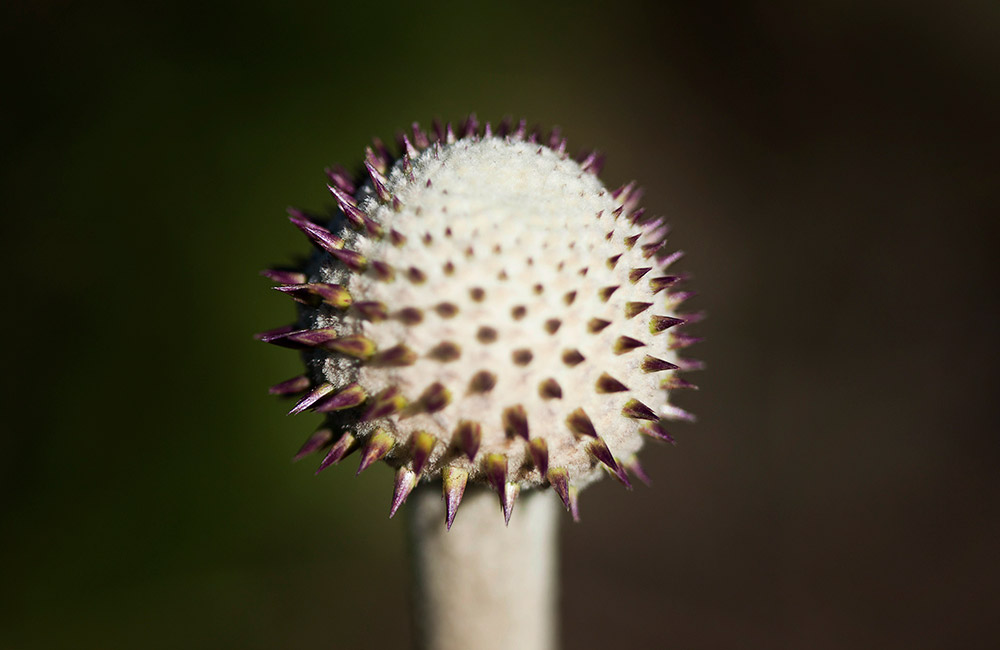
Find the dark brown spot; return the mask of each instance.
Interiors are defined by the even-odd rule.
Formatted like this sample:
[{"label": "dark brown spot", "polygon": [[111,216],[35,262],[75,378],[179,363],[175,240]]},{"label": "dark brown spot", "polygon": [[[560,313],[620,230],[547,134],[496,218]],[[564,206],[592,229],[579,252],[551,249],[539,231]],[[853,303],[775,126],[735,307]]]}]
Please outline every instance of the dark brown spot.
[{"label": "dark brown spot", "polygon": [[672,317],[657,315],[655,315],[650,318],[650,329],[651,333],[656,334],[660,333],[670,328],[684,323],[685,321],[681,319]]},{"label": "dark brown spot", "polygon": [[646,344],[641,341],[627,336],[620,336],[615,342],[613,347],[615,354],[622,355]]},{"label": "dark brown spot", "polygon": [[502,281],[506,281],[509,277],[506,271],[504,270],[503,270],[498,273],[497,278]]},{"label": "dark brown spot", "polygon": [[654,294],[658,293],[679,281],[680,277],[678,276],[664,276],[650,279],[650,285]]},{"label": "dark brown spot", "polygon": [[574,433],[580,435],[584,435],[592,437],[597,437],[597,433],[590,419],[582,408],[577,408],[567,417],[566,422],[569,429]]},{"label": "dark brown spot", "polygon": [[428,232],[426,232],[421,238],[424,244],[428,246],[432,244],[433,240],[433,239],[432,235]]},{"label": "dark brown spot", "polygon": [[597,318],[592,318],[588,323],[587,328],[590,333],[599,333],[612,323],[609,321]]},{"label": "dark brown spot", "polygon": [[610,230],[612,231],[607,232],[605,236],[606,241],[611,241],[614,235],[615,230]]},{"label": "dark brown spot", "polygon": [[636,283],[651,270],[651,267],[642,267],[640,268],[634,268],[630,270],[629,277],[630,281],[634,284]]},{"label": "dark brown spot", "polygon": [[461,348],[455,343],[450,341],[446,341],[440,343],[429,351],[428,356],[431,358],[444,363],[455,361],[461,356]]},{"label": "dark brown spot", "polygon": [[520,320],[524,318],[527,312],[526,307],[522,305],[518,305],[511,309],[511,315],[514,320]]},{"label": "dark brown spot", "polygon": [[419,399],[419,403],[425,412],[430,413],[438,412],[443,409],[450,403],[451,397],[450,392],[440,383],[436,382],[428,387],[422,394]]},{"label": "dark brown spot", "polygon": [[486,370],[483,370],[476,373],[470,380],[468,390],[471,393],[486,393],[493,389],[496,383],[496,375]]},{"label": "dark brown spot", "polygon": [[417,359],[417,355],[404,344],[400,344],[378,352],[369,360],[368,365],[398,367],[413,365]]},{"label": "dark brown spot", "polygon": [[454,443],[468,458],[472,462],[480,446],[482,433],[481,426],[478,422],[463,420],[457,425],[454,436]]},{"label": "dark brown spot", "polygon": [[673,370],[679,367],[676,365],[661,359],[647,355],[644,359],[641,365],[641,369],[645,372],[658,372],[668,370]]},{"label": "dark brown spot", "polygon": [[541,284],[535,284],[533,288],[534,294],[538,295],[542,294],[544,290],[544,286]]},{"label": "dark brown spot", "polygon": [[660,419],[653,410],[638,400],[632,399],[622,408],[622,415],[634,419],[642,419],[656,422]]},{"label": "dark brown spot", "polygon": [[364,319],[374,322],[378,322],[384,320],[388,317],[388,309],[384,303],[376,301],[367,301],[354,303],[354,307],[361,315]]},{"label": "dark brown spot", "polygon": [[497,244],[493,246],[492,251],[495,254],[499,254],[502,252],[501,245]]},{"label": "dark brown spot", "polygon": [[455,271],[455,267],[453,263],[449,261],[443,267],[444,274],[449,276],[453,275]]},{"label": "dark brown spot", "polygon": [[623,392],[629,390],[626,386],[616,379],[612,377],[607,373],[603,373],[596,381],[596,391],[599,393],[612,393]]},{"label": "dark brown spot", "polygon": [[578,272],[578,273],[581,277],[585,277],[589,271],[589,267],[582,267]]},{"label": "dark brown spot", "polygon": [[418,268],[414,267],[410,267],[407,271],[407,276],[409,280],[415,284],[423,284],[426,280],[426,274]]},{"label": "dark brown spot", "polygon": [[598,292],[599,296],[603,302],[607,302],[611,297],[617,290],[620,286],[610,286],[602,288]]},{"label": "dark brown spot", "polygon": [[469,290],[470,298],[475,302],[482,302],[485,297],[485,292],[482,288],[476,287]]},{"label": "dark brown spot", "polygon": [[445,231],[445,236],[448,237],[452,237],[452,231],[450,227],[447,227]]},{"label": "dark brown spot", "polygon": [[512,352],[512,359],[515,364],[520,366],[524,366],[530,363],[533,358],[532,352],[528,349],[521,348]]},{"label": "dark brown spot", "polygon": [[627,320],[630,319],[648,309],[653,304],[648,302],[627,302],[624,309]]},{"label": "dark brown spot", "polygon": [[579,351],[575,349],[563,351],[562,362],[568,366],[573,367],[583,362],[585,359]]},{"label": "dark brown spot", "polygon": [[548,467],[549,459],[548,447],[544,438],[540,437],[536,437],[530,441],[529,450],[532,460],[532,464],[537,468],[541,476],[546,476]]},{"label": "dark brown spot", "polygon": [[547,333],[551,335],[557,332],[561,325],[561,321],[558,319],[549,319],[545,321],[544,327]]},{"label": "dark brown spot", "polygon": [[628,237],[624,239],[624,244],[627,249],[631,250],[637,242],[641,236],[641,233]]},{"label": "dark brown spot", "polygon": [[505,434],[509,437],[520,437],[526,440],[529,438],[529,430],[525,408],[521,405],[516,405],[503,410],[502,417],[502,423]]},{"label": "dark brown spot", "polygon": [[544,399],[562,399],[562,391],[560,386],[555,379],[550,378],[541,382],[539,386],[539,394]]},{"label": "dark brown spot", "polygon": [[575,291],[570,291],[565,294],[563,298],[564,301],[567,306],[572,305],[576,298],[577,292]]},{"label": "dark brown spot", "polygon": [[479,328],[476,336],[479,341],[484,344],[488,344],[496,341],[498,337],[498,332],[493,328],[484,326]]},{"label": "dark brown spot", "polygon": [[370,268],[377,279],[387,282],[392,282],[395,278],[395,270],[391,265],[379,260],[373,260],[370,264]]},{"label": "dark brown spot", "polygon": [[393,229],[394,230],[390,230],[390,238],[391,242],[394,246],[399,247],[403,245],[406,241],[406,237],[404,235]]},{"label": "dark brown spot", "polygon": [[402,309],[401,309],[396,313],[395,317],[406,325],[416,325],[423,321],[423,314],[420,309],[413,307],[407,307]]},{"label": "dark brown spot", "polygon": [[452,303],[447,302],[443,302],[434,307],[435,312],[442,318],[452,318],[457,314],[459,310],[457,306]]},{"label": "dark brown spot", "polygon": [[616,266],[618,262],[622,255],[620,254],[608,258],[606,261],[608,268],[613,270]]}]

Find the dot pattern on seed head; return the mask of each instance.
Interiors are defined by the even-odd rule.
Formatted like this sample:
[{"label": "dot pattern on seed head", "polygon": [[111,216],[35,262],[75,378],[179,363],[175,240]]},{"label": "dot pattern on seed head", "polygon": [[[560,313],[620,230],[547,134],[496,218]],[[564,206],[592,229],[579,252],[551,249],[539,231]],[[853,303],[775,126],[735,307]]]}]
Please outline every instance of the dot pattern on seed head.
[{"label": "dot pattern on seed head", "polygon": [[392,513],[419,479],[443,479],[450,523],[467,481],[485,483],[497,489],[507,517],[518,490],[551,485],[574,513],[576,491],[607,473],[628,485],[627,467],[641,473],[634,456],[647,437],[671,441],[665,421],[691,417],[668,402],[668,389],[693,387],[675,373],[698,366],[677,352],[699,340],[681,331],[687,318],[675,310],[692,294],[673,290],[682,278],[666,270],[680,255],[666,250],[664,220],[648,218],[638,205],[640,193],[634,184],[608,191],[596,176],[600,159],[595,153],[572,160],[559,136],[529,135],[521,122],[483,131],[472,117],[461,128],[439,127],[430,135],[416,127],[401,139],[398,159],[379,141],[365,153],[366,177],[354,179],[341,169],[328,170],[329,186],[338,210],[332,219],[320,220],[294,210],[291,221],[316,245],[316,253],[302,269],[266,271],[299,306],[298,324],[258,335],[264,341],[304,350],[307,373],[272,387],[272,392],[301,396],[293,410],[326,413],[324,427],[310,438],[298,456],[326,449],[321,470],[360,449],[362,470],[380,459],[398,469]]}]

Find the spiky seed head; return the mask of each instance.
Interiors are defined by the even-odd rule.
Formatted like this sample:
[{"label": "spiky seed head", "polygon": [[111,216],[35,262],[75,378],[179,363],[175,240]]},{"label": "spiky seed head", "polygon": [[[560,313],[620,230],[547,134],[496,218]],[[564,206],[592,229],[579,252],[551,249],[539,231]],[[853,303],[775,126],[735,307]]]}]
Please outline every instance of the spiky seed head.
[{"label": "spiky seed head", "polygon": [[525,125],[482,128],[473,115],[457,130],[448,125],[428,135],[417,126],[401,139],[401,154],[396,160],[378,139],[365,153],[363,178],[353,178],[341,168],[327,171],[337,214],[319,221],[293,209],[291,220],[317,248],[303,268],[264,271],[299,307],[298,323],[257,335],[261,340],[302,350],[308,373],[271,387],[276,395],[301,395],[292,410],[325,413],[325,425],[308,439],[296,458],[328,448],[320,470],[361,449],[360,472],[381,459],[397,469],[390,513],[395,513],[419,480],[442,480],[449,528],[468,482],[483,483],[495,489],[507,520],[520,490],[551,486],[577,519],[577,491],[607,473],[630,487],[627,471],[648,482],[636,456],[645,436],[673,442],[664,421],[691,417],[668,402],[668,390],[693,386],[675,373],[700,366],[675,352],[699,340],[680,331],[686,320],[675,308],[692,294],[672,290],[684,278],[667,270],[681,255],[665,249],[665,221],[648,217],[638,205],[641,192],[633,183],[611,191],[596,176],[603,158],[595,153],[570,159],[560,134],[526,136]]}]

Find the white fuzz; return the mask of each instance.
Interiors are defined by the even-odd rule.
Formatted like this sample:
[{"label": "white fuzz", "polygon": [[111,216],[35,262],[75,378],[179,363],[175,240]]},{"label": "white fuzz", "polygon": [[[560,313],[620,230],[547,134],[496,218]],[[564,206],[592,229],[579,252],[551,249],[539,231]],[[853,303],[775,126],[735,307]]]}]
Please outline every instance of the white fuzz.
[{"label": "white fuzz", "polygon": [[[339,337],[363,335],[381,352],[402,344],[416,354],[412,366],[367,363],[326,352],[313,357],[313,369],[337,390],[356,381],[369,397],[396,387],[409,406],[393,414],[356,426],[359,440],[381,429],[395,441],[385,460],[394,466],[409,467],[414,435],[426,431],[436,439],[421,474],[423,479],[439,477],[446,466],[466,470],[470,481],[488,481],[483,460],[497,453],[507,458],[507,481],[525,489],[547,484],[529,450],[529,440],[545,439],[549,468],[566,468],[570,485],[580,488],[603,475],[605,469],[588,447],[596,438],[572,429],[567,419],[581,408],[616,459],[630,459],[643,444],[639,430],[650,422],[623,415],[625,405],[635,399],[667,418],[672,412],[663,383],[674,371],[647,372],[642,367],[647,354],[670,363],[679,362],[669,346],[672,332],[650,333],[652,316],[676,316],[669,291],[654,292],[649,280],[662,274],[665,264],[642,247],[662,240],[665,230],[658,224],[632,224],[628,213],[595,176],[559,152],[537,144],[487,136],[425,148],[405,171],[401,160],[386,175],[386,191],[399,202],[379,198],[370,184],[357,191],[357,206],[386,232],[380,238],[339,225],[333,229],[351,250],[394,269],[391,281],[370,266],[363,273],[351,273],[329,255],[312,269],[310,280],[342,284],[356,302],[384,303],[389,318],[371,320],[351,310],[307,309],[304,314],[308,328],[333,327]],[[463,452],[455,431],[463,421],[481,425],[481,444],[471,461]],[[447,404],[437,411],[421,407],[421,397],[435,383],[447,388]],[[505,410],[522,408],[528,426],[528,440],[505,426]],[[605,374],[628,389],[601,393],[599,383]],[[627,318],[627,303],[653,303],[640,313]],[[615,346],[623,335],[643,344],[632,349]],[[475,377],[494,377],[496,383],[483,392]],[[630,280],[630,270],[653,267],[642,279]],[[611,323],[596,332],[597,319]],[[642,235],[628,246],[625,238]]]}]

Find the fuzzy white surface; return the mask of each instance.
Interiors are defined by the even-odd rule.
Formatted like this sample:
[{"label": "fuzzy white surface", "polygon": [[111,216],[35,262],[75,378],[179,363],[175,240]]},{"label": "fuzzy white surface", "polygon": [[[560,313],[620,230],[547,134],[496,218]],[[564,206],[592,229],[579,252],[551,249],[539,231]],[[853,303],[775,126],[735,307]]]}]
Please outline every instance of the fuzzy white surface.
[{"label": "fuzzy white surface", "polygon": [[[508,457],[509,478],[527,488],[546,482],[532,464],[526,440],[504,434],[502,410],[518,404],[525,408],[531,437],[545,437],[549,452],[549,467],[567,467],[573,485],[583,486],[605,473],[584,445],[593,439],[573,433],[566,424],[567,415],[582,407],[616,458],[627,459],[642,447],[641,422],[621,415],[622,406],[635,398],[664,416],[671,414],[662,382],[671,372],[644,373],[640,365],[646,354],[675,363],[676,355],[668,349],[669,332],[653,336],[648,326],[651,315],[673,316],[667,290],[654,295],[648,279],[664,274],[654,259],[643,259],[642,245],[662,238],[660,233],[648,232],[629,250],[623,240],[644,230],[611,214],[621,205],[596,177],[551,149],[534,144],[487,137],[425,150],[414,162],[412,182],[398,164],[388,173],[388,189],[403,205],[398,213],[368,193],[359,206],[379,223],[407,237],[399,248],[386,239],[352,235],[350,245],[371,260],[382,260],[397,269],[394,282],[379,281],[371,271],[359,275],[325,274],[345,281],[355,301],[382,301],[392,315],[407,306],[422,310],[423,322],[410,326],[395,318],[373,323],[349,316],[335,324],[341,334],[361,332],[382,350],[403,342],[420,356],[415,365],[393,368],[348,364],[326,365],[327,379],[338,386],[356,380],[371,394],[394,385],[413,403],[429,385],[439,381],[450,390],[451,402],[438,413],[388,417],[378,425],[396,438],[398,444],[387,460],[406,466],[409,440],[415,431],[429,431],[439,439],[422,477],[435,478],[447,463],[468,469],[471,481],[484,480],[480,463],[490,452]],[[482,445],[474,462],[456,452],[451,440],[458,422],[471,419],[482,424]],[[496,386],[487,394],[467,394],[471,376],[484,369],[497,375]],[[427,352],[444,341],[460,346],[460,358],[446,363],[427,356]],[[628,386],[628,392],[600,394],[594,386],[604,372]],[[615,354],[614,341],[624,334],[646,344],[625,354]],[[540,382],[553,378],[562,389],[562,399],[544,399],[539,392]],[[626,302],[653,302],[651,308],[628,320],[624,310]],[[586,360],[572,368],[562,361],[563,352],[576,348]],[[476,336],[483,326],[497,330],[497,341],[483,344]],[[433,307],[448,302],[459,308],[455,317],[443,318]],[[593,317],[611,321],[611,325],[595,335],[586,326]],[[513,350],[529,349],[532,360],[524,366],[514,364]],[[631,268],[655,267],[636,284],[627,278]],[[405,273],[414,267],[427,276],[424,283],[413,283]],[[605,303],[598,292],[610,285],[620,287]],[[550,318],[562,322],[554,334],[545,329]],[[516,306],[527,309],[519,321],[511,313]],[[480,303],[472,299],[473,288],[486,294]],[[619,253],[621,257],[613,270],[606,261]],[[568,306],[564,297],[576,291],[575,300]]]}]

